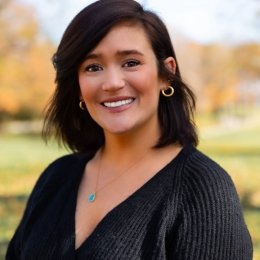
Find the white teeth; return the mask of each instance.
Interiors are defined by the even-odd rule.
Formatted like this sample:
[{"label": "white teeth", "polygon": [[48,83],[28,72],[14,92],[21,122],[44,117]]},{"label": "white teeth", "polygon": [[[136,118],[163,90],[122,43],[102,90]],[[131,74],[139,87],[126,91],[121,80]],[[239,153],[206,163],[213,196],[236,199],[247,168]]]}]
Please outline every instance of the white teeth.
[{"label": "white teeth", "polygon": [[132,99],[125,99],[127,100],[122,100],[114,102],[106,102],[102,103],[104,104],[104,106],[112,108],[119,107],[124,105],[129,104],[134,100]]}]

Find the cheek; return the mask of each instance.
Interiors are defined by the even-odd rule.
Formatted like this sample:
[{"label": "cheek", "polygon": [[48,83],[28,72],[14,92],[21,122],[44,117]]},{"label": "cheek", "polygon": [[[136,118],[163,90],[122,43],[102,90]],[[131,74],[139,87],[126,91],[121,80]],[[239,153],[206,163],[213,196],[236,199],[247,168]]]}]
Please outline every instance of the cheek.
[{"label": "cheek", "polygon": [[149,73],[151,74],[146,74],[142,79],[142,84],[140,86],[141,90],[144,94],[148,94],[152,96],[156,96],[159,95],[159,91],[160,93],[162,83],[159,81],[156,73]]},{"label": "cheek", "polygon": [[79,83],[81,96],[85,99],[83,100],[90,100],[93,95],[93,87],[89,81],[88,79],[87,81],[87,79],[83,77],[79,77]]},{"label": "cheek", "polygon": [[135,78],[133,78],[133,83],[134,81],[136,86],[137,85],[140,91],[143,92],[151,91],[151,89],[156,88],[157,84],[159,89],[157,73],[152,69],[146,69],[135,75]]}]

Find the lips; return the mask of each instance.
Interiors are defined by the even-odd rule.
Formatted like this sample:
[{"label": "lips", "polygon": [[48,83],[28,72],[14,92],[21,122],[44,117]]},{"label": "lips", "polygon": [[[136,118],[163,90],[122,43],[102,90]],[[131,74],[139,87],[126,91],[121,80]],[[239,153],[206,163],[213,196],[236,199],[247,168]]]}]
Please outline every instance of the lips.
[{"label": "lips", "polygon": [[116,108],[124,106],[130,104],[134,101],[134,98],[126,98],[128,99],[123,99],[112,101],[108,101],[102,102],[102,105],[109,108]]}]

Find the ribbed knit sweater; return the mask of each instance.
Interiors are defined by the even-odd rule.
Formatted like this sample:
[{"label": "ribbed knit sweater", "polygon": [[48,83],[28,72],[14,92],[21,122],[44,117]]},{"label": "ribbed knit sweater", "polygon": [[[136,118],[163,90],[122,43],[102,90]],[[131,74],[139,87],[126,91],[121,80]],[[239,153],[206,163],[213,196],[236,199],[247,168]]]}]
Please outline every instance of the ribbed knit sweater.
[{"label": "ribbed knit sweater", "polygon": [[242,215],[241,208],[236,191],[229,175],[217,164],[193,147],[188,145],[175,158],[139,189],[107,214],[79,249],[75,250],[75,216],[77,193],[86,163],[90,160],[93,155],[67,155],[50,164],[40,177],[28,201],[24,215],[9,245],[6,259],[41,260],[56,260],[60,259],[69,260],[77,259],[82,260],[120,260],[127,259],[136,260],[140,259],[155,260],[165,259],[182,260],[252,260],[252,246],[250,237]]}]

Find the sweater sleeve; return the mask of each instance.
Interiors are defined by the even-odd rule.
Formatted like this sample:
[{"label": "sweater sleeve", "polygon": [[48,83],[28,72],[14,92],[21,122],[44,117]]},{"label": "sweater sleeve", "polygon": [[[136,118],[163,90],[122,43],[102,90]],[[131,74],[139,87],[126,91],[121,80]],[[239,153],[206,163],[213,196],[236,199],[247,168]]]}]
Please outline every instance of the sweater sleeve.
[{"label": "sweater sleeve", "polygon": [[46,198],[46,190],[48,190],[48,187],[53,186],[58,182],[62,181],[61,176],[57,173],[60,172],[56,169],[67,167],[71,161],[72,156],[65,156],[58,159],[49,165],[43,172],[38,179],[29,197],[21,220],[11,240],[10,240],[6,254],[6,260],[11,260],[22,259],[21,255],[23,244],[23,238],[25,234],[25,229],[33,213],[36,209],[39,204]]},{"label": "sweater sleeve", "polygon": [[193,260],[252,260],[252,246],[251,239],[244,221],[238,196],[230,176],[218,165],[210,159],[198,151],[192,155],[188,160],[182,176],[182,195],[180,206],[181,225],[179,227],[178,242],[172,259]]}]

